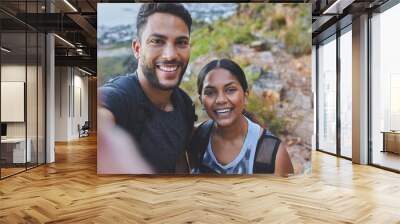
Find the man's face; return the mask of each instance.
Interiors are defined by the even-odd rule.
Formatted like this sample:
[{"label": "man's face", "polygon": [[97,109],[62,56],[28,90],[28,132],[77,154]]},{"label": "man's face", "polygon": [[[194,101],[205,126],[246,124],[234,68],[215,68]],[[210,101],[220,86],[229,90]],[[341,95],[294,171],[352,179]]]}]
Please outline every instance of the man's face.
[{"label": "man's face", "polygon": [[133,50],[139,63],[139,67],[151,85],[157,89],[166,90],[171,90],[179,85],[187,66],[190,56],[189,29],[183,20],[173,15],[165,13],[155,13],[148,17],[147,23],[142,29],[142,33],[140,37],[140,41],[137,40],[133,42]]}]

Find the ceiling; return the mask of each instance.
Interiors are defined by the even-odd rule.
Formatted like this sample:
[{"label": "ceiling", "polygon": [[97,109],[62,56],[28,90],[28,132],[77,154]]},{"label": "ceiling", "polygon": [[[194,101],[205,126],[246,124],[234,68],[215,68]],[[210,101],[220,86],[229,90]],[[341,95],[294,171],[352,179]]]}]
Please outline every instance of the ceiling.
[{"label": "ceiling", "polygon": [[315,44],[326,38],[330,36],[338,30],[343,28],[350,24],[351,24],[353,18],[365,13],[372,12],[381,6],[389,0],[310,0],[309,3],[312,3],[312,30],[313,44]]},{"label": "ceiling", "polygon": [[25,32],[27,29],[28,37],[28,42],[31,38],[28,32],[51,32],[57,34],[55,38],[55,60],[56,66],[77,66],[96,75],[96,37],[97,17],[96,4],[101,1],[93,0],[47,0],[47,5],[45,0],[24,1],[12,0],[1,0],[0,5],[0,16],[3,44],[7,41],[7,47],[14,50],[8,56],[9,60],[20,58],[25,55],[31,58],[30,52],[36,47],[32,44],[27,44],[27,53],[23,50],[25,46]]},{"label": "ceiling", "polygon": [[[96,5],[101,2],[133,2],[131,1],[103,0],[16,0],[0,0],[0,16],[1,28],[3,32],[16,33],[27,30],[46,32],[55,32],[58,36],[55,41],[56,65],[65,66],[78,66],[94,74],[96,73],[96,60],[97,56],[96,51],[97,16]],[[328,36],[337,29],[338,25],[344,26],[348,23],[350,24],[353,17],[378,7],[388,0],[307,0],[303,1],[296,0],[284,2],[303,2],[312,4],[312,30],[313,44]],[[6,37],[15,40],[17,46],[19,41],[24,41],[17,37],[13,38],[11,34]],[[268,1],[271,2],[283,2],[281,1]]]}]

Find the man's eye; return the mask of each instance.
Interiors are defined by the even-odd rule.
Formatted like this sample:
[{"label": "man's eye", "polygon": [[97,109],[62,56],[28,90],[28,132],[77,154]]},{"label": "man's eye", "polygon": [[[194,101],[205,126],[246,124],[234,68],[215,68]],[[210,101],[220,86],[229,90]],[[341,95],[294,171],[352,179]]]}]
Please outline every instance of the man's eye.
[{"label": "man's eye", "polygon": [[160,39],[152,39],[151,38],[150,43],[155,44],[161,44],[162,42],[162,40]]},{"label": "man's eye", "polygon": [[177,40],[177,45],[185,47],[188,45],[189,45],[189,41],[185,40],[179,40],[178,42]]}]

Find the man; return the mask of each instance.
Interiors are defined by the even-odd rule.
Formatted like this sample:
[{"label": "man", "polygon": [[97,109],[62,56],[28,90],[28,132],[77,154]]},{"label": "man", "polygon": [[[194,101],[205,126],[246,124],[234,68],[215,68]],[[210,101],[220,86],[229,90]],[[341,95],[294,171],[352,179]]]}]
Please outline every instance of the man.
[{"label": "man", "polygon": [[[192,19],[189,13],[182,4],[172,3],[142,4],[137,17],[137,38],[132,43],[133,52],[138,61],[138,70],[133,74],[119,77],[108,82],[100,89],[100,98],[99,118],[102,123],[106,123],[105,127],[116,124],[129,134],[138,144],[140,153],[148,163],[155,173],[176,173],[176,165],[183,156],[190,137],[195,118],[193,104],[189,97],[178,87],[188,64],[190,53],[190,46],[189,42]],[[108,138],[103,127],[101,136]],[[119,148],[111,149],[117,153]]]}]

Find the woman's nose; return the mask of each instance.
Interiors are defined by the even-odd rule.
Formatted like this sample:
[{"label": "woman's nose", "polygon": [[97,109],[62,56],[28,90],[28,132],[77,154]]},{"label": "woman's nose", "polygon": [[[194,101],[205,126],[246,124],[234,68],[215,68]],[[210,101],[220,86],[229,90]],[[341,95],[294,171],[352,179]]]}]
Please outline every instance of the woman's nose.
[{"label": "woman's nose", "polygon": [[221,104],[226,103],[227,99],[225,95],[226,94],[218,94],[216,99],[216,103],[219,104]]}]

